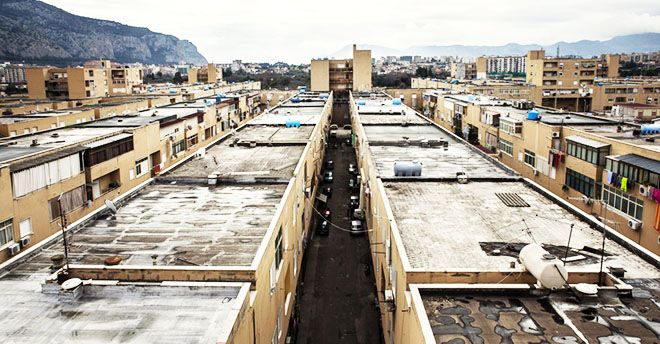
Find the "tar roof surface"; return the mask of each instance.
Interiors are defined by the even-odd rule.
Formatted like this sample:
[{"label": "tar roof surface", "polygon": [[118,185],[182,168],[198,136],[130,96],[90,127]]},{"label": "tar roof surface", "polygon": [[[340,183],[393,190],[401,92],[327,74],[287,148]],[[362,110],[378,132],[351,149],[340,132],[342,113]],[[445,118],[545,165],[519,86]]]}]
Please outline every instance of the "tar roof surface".
[{"label": "tar roof surface", "polygon": [[[157,255],[157,265],[186,265],[195,264],[209,266],[249,266],[254,258],[284,193],[287,185],[243,185],[209,186],[177,184],[153,184],[139,191],[138,195],[130,200],[113,216],[106,216],[94,221],[70,236],[69,255],[71,264],[102,264],[106,258],[117,255],[123,257],[122,265],[152,265],[152,255]],[[60,241],[46,247],[35,257],[20,265],[17,270],[45,269],[50,265],[50,257],[55,254],[62,253],[62,245]]]},{"label": "tar roof surface", "polygon": [[[69,127],[47,132],[23,136],[19,138],[12,138],[5,141],[10,142],[15,142],[14,147],[31,147],[33,140],[37,140],[39,147],[55,148],[67,146],[102,138],[108,135],[121,132],[124,129],[115,127],[103,128]],[[58,136],[53,137],[54,133]]]},{"label": "tar roof surface", "polygon": [[242,140],[255,140],[259,142],[306,142],[310,137],[314,127],[309,125],[297,127],[274,126],[262,125],[249,125],[237,132],[236,137]]},{"label": "tar roof surface", "polygon": [[657,320],[660,314],[660,310],[654,300],[659,297],[660,284],[655,280],[650,279],[642,282],[643,286],[634,282],[637,295],[647,294],[647,296],[620,299],[602,296],[595,302],[582,302],[569,293],[557,293],[544,297],[532,296],[522,293],[496,293],[470,292],[454,294],[420,289],[420,293],[427,317],[437,343],[555,343],[559,344],[582,343],[581,336],[591,343],[657,343],[658,338],[655,332],[660,325]]},{"label": "tar roof surface", "polygon": [[[571,240],[571,247],[580,250],[584,247],[599,248],[602,241],[602,235],[569,212],[521,182],[471,182],[467,184],[432,182],[384,182],[385,188],[409,261],[413,268],[428,270],[461,269],[476,269],[484,271],[495,271],[508,267],[517,257],[493,254],[491,250],[482,250],[482,243],[495,243],[492,248],[504,250],[507,244],[522,244],[535,242],[544,245],[566,245],[571,224],[575,224]],[[605,261],[605,267],[625,267],[628,277],[660,278],[660,271],[615,242],[607,240],[606,251],[612,253]],[[568,263],[568,269],[598,271],[598,261],[586,252],[576,251],[574,255],[584,257]],[[495,193],[516,193],[530,206],[528,207],[508,207],[497,197]]]},{"label": "tar roof surface", "polygon": [[272,113],[266,113],[259,116],[251,121],[250,120],[250,124],[255,125],[285,125],[289,121],[300,121],[301,125],[316,125],[320,121],[321,109],[312,114],[297,114],[294,112],[287,114],[286,112]]},{"label": "tar roof surface", "polygon": [[[494,163],[464,144],[459,142],[443,131],[431,125],[425,126],[364,126],[374,162],[381,178],[394,178],[394,162],[405,162],[416,161],[422,163],[422,178],[455,178],[457,172],[465,172],[469,178],[492,178],[513,176],[511,172]],[[448,141],[448,147],[421,147],[419,143],[420,139]],[[409,142],[405,144],[402,137],[409,137]],[[397,141],[401,145],[393,145]]]},{"label": "tar roof surface", "polygon": [[202,343],[217,342],[226,326],[234,322],[233,307],[240,305],[238,286],[204,286],[120,285],[85,285],[80,299],[73,301],[61,301],[58,293],[45,293],[41,291],[41,283],[45,277],[36,279],[13,278],[9,276],[0,279],[0,295],[3,301],[0,307],[0,338],[7,343],[107,343],[111,342],[142,343],[148,342],[173,343]]},{"label": "tar roof surface", "polygon": [[165,178],[181,178],[206,179],[210,174],[215,174],[222,178],[250,179],[255,178],[276,179],[282,181],[287,181],[293,176],[293,172],[306,145],[290,145],[276,146],[260,145],[252,148],[240,145],[230,147],[227,141],[208,150],[204,156],[195,158],[184,164],[165,176]]}]

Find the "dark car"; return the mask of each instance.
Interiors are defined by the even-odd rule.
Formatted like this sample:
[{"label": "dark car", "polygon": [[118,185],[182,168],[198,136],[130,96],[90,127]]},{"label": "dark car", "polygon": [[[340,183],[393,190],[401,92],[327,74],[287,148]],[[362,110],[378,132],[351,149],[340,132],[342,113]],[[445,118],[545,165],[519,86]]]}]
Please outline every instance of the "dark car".
[{"label": "dark car", "polygon": [[320,221],[317,227],[317,233],[320,235],[328,235],[329,233],[329,225],[328,221]]},{"label": "dark car", "polygon": [[355,188],[356,186],[356,182],[354,178],[350,178],[352,179],[349,179],[348,184],[348,188],[351,189]]},{"label": "dark car", "polygon": [[348,124],[347,124],[343,126],[343,129],[346,130],[351,130],[352,128],[352,126]]},{"label": "dark car", "polygon": [[328,198],[330,198],[332,195],[332,188],[330,187],[324,187],[322,190],[322,194],[323,194]]},{"label": "dark car", "polygon": [[354,220],[352,221],[351,222],[351,235],[357,236],[365,234],[364,233],[364,231],[362,221],[358,220]]},{"label": "dark car", "polygon": [[357,174],[357,169],[355,165],[355,164],[350,163],[352,164],[349,164],[348,170],[349,174],[353,174],[353,175]]},{"label": "dark car", "polygon": [[322,213],[322,217],[326,220],[330,220],[331,216],[331,210],[329,208],[325,208]]},{"label": "dark car", "polygon": [[335,142],[332,146],[333,149],[338,149],[339,147],[338,143]]},{"label": "dark car", "polygon": [[350,195],[350,200],[349,204],[351,209],[354,209],[359,207],[359,198],[358,196],[352,195],[351,197]]},{"label": "dark car", "polygon": [[352,141],[349,137],[347,140],[346,138],[345,145],[348,147],[352,146]]},{"label": "dark car", "polygon": [[358,220],[362,220],[362,222],[365,218],[365,215],[362,209],[356,208],[358,209],[354,209],[351,215],[352,219]]},{"label": "dark car", "polygon": [[327,160],[325,163],[325,169],[328,170],[333,170],[334,168],[334,162],[331,160]]},{"label": "dark car", "polygon": [[333,181],[333,172],[331,171],[326,171],[324,172],[324,176],[323,178],[326,183],[332,183]]}]

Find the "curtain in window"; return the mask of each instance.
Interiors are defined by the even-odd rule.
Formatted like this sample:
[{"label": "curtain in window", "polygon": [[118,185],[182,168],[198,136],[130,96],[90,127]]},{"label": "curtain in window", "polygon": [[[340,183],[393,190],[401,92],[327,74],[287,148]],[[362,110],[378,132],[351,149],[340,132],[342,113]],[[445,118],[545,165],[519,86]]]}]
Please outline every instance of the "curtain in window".
[{"label": "curtain in window", "polygon": [[36,166],[17,172],[12,173],[12,186],[15,197],[19,197],[31,192],[71,177],[77,175],[82,172],[79,154],[74,154],[63,158]]}]

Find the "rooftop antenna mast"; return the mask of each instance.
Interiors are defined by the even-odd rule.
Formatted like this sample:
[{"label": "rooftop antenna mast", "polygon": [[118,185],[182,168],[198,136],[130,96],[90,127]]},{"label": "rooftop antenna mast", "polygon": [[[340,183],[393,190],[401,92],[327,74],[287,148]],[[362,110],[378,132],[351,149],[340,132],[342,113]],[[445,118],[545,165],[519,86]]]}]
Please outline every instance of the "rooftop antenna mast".
[{"label": "rooftop antenna mast", "polygon": [[558,43],[556,50],[556,57],[559,58],[560,58],[560,48]]},{"label": "rooftop antenna mast", "polygon": [[68,245],[67,238],[67,234],[66,230],[68,225],[68,221],[64,212],[62,204],[62,199],[63,193],[61,193],[57,200],[60,217],[60,226],[62,231],[62,235],[64,248],[64,259],[65,263],[64,268],[64,274],[67,275],[69,270]]}]

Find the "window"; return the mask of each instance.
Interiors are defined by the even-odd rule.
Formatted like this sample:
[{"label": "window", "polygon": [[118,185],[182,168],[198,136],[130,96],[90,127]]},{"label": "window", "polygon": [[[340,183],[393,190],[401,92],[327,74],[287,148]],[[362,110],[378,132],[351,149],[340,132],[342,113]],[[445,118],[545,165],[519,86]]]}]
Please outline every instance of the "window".
[{"label": "window", "polygon": [[643,217],[643,201],[635,197],[627,195],[619,189],[604,185],[603,188],[603,201],[607,203],[607,205],[631,217],[641,221]]},{"label": "window", "polygon": [[196,145],[198,142],[198,135],[197,134],[190,136],[188,139],[188,147]]},{"label": "window", "polygon": [[608,170],[616,173],[623,177],[634,180],[634,181],[652,185],[656,187],[660,187],[660,176],[656,173],[632,165],[624,162],[610,159],[607,159],[605,168]]},{"label": "window", "polygon": [[500,119],[499,123],[500,129],[506,133],[511,134],[522,134],[522,128],[523,130],[522,124],[524,123],[520,122],[515,122],[504,119]]},{"label": "window", "polygon": [[598,148],[591,147],[583,144],[567,140],[567,154],[569,155],[596,165],[603,166],[605,165],[605,158],[609,153],[609,146]]},{"label": "window", "polygon": [[276,237],[275,242],[275,268],[279,270],[283,257],[282,236],[282,229],[281,226]]},{"label": "window", "polygon": [[571,188],[591,198],[594,194],[595,180],[573,170],[566,168],[566,175],[565,184]]},{"label": "window", "polygon": [[111,159],[126,153],[134,149],[133,141],[132,137],[124,139],[105,145],[91,149],[88,154],[85,155],[86,159],[85,164],[88,166],[92,166]]},{"label": "window", "polygon": [[148,158],[144,158],[135,162],[135,172],[136,176],[140,176],[147,172],[148,168]]},{"label": "window", "polygon": [[[61,195],[61,199],[62,211],[66,214],[84,205],[85,199],[85,195],[84,188],[85,187],[81,186],[76,188]],[[60,217],[61,214],[58,200],[59,196],[57,196],[48,201],[50,213],[50,221],[54,220]]]},{"label": "window", "polygon": [[12,219],[11,219],[0,222],[0,245],[4,245],[12,241],[13,239],[13,223]]},{"label": "window", "polygon": [[172,147],[172,151],[174,155],[186,150],[186,144],[185,140],[181,140],[173,145]]},{"label": "window", "polygon": [[32,234],[32,227],[31,218],[24,219],[26,220],[21,221],[19,225],[20,237],[23,238]]},{"label": "window", "polygon": [[94,75],[94,71],[92,70],[90,70],[88,71],[89,77],[93,77]]},{"label": "window", "polygon": [[513,146],[512,142],[503,139],[499,139],[499,143],[498,147],[500,151],[510,156],[512,156],[513,152]]},{"label": "window", "polygon": [[535,153],[527,150],[524,150],[524,160],[525,164],[532,166],[530,167],[535,167],[535,163],[536,159]]}]

